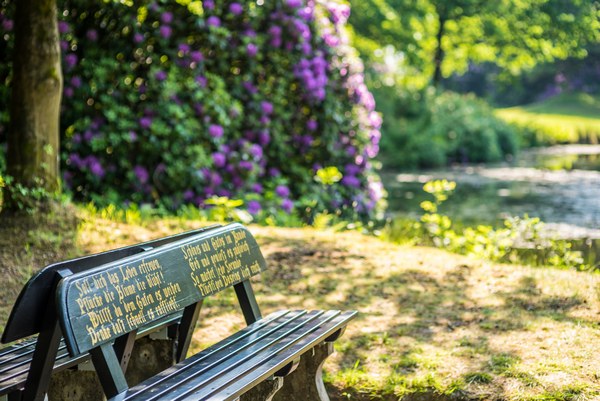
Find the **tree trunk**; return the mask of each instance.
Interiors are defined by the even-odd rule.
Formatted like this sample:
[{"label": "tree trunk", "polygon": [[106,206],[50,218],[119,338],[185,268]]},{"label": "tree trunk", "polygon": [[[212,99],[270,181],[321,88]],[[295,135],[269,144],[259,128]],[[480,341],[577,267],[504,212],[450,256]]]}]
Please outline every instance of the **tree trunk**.
[{"label": "tree trunk", "polygon": [[434,64],[435,68],[432,81],[432,85],[437,88],[441,82],[442,76],[442,71],[441,69],[445,53],[444,52],[442,43],[445,32],[445,25],[446,21],[445,17],[439,14],[438,20],[439,24],[438,31],[436,35],[437,45],[435,52],[434,59]]},{"label": "tree trunk", "polygon": [[[28,187],[42,187],[49,191],[59,190],[59,112],[62,88],[62,78],[56,0],[17,0],[16,4],[15,17],[15,51],[13,57],[13,73],[12,94],[10,108],[10,122],[8,131],[7,166],[7,173],[14,178],[15,182]],[[11,208],[10,194],[5,206]]]}]

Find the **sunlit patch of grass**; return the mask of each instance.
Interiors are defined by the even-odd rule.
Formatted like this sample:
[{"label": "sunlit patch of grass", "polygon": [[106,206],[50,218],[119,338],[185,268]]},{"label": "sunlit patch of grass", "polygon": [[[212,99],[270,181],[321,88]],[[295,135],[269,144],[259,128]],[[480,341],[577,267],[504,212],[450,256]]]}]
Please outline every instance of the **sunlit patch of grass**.
[{"label": "sunlit patch of grass", "polygon": [[496,114],[503,119],[513,123],[536,136],[534,145],[566,143],[577,143],[588,142],[597,143],[600,138],[600,100],[590,95],[582,93],[569,93],[560,95],[542,102],[536,103],[530,105],[514,107],[496,110]]}]

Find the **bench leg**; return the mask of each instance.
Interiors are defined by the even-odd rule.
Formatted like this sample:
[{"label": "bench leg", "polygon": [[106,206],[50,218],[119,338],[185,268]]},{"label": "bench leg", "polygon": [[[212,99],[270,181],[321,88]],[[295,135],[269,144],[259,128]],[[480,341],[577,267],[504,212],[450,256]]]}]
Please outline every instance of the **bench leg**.
[{"label": "bench leg", "polygon": [[322,367],[327,357],[334,352],[332,342],[325,342],[316,346],[301,357],[299,365],[294,371],[284,378],[284,383],[282,389],[273,396],[273,401],[304,401],[311,400],[330,401],[323,382],[322,375]]},{"label": "bench leg", "polygon": [[272,401],[274,396],[283,385],[283,377],[275,377],[260,383],[256,386],[244,394],[239,397],[239,401]]}]

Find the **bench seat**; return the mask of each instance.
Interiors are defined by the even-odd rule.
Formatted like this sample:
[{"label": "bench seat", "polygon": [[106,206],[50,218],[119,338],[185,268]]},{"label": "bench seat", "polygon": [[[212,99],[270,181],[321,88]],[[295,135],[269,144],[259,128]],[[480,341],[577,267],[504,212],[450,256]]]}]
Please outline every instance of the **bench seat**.
[{"label": "bench seat", "polygon": [[278,311],[250,325],[226,339],[177,364],[154,377],[116,396],[112,400],[142,401],[175,400],[234,400],[258,383],[272,376],[282,376],[291,372],[290,365],[296,363],[301,355],[313,348],[315,343],[336,339],[347,324],[356,315],[355,311],[343,312],[330,310],[328,311]]}]

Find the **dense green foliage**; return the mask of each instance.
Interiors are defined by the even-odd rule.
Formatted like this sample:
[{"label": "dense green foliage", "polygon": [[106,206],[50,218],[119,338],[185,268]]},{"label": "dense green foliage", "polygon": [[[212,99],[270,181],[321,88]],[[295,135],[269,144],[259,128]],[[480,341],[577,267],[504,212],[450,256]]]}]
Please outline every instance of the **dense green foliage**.
[{"label": "dense green foliage", "polygon": [[383,134],[381,156],[385,166],[410,168],[442,166],[451,163],[461,163],[499,161],[516,152],[518,147],[517,137],[512,127],[494,115],[490,107],[480,100],[471,95],[459,95],[451,92],[441,93],[432,90],[418,91],[399,91],[393,88],[384,87],[375,91],[376,98],[380,109],[386,117],[382,129]]},{"label": "dense green foliage", "polygon": [[[64,130],[62,158],[65,184],[77,199],[92,200],[99,204],[154,204],[173,211],[187,204],[210,208],[222,201],[217,197],[243,199],[246,210],[258,218],[263,215],[288,216],[296,213],[309,222],[316,212],[329,211],[350,219],[371,219],[383,192],[370,161],[378,152],[380,118],[374,111],[374,100],[363,82],[362,65],[346,39],[344,26],[350,10],[340,3],[296,0],[243,3],[216,0],[194,1],[89,2],[78,0],[63,1],[63,21],[59,21],[65,78],[61,123]],[[4,36],[1,45],[9,55],[11,46],[10,5],[6,0],[2,13]],[[326,185],[318,180],[318,172],[329,167],[336,169],[343,178]],[[10,82],[9,59],[1,63],[0,80]],[[8,104],[5,89],[0,94],[2,105]],[[3,111],[0,123],[7,121]]]},{"label": "dense green foliage", "polygon": [[535,0],[526,2],[515,0],[490,1],[472,0],[431,0],[417,1],[395,0],[352,0],[353,14],[349,20],[355,31],[355,42],[362,54],[381,63],[385,61],[382,53],[375,50],[390,45],[402,57],[395,59],[396,65],[388,65],[400,74],[404,83],[421,87],[430,82],[439,61],[443,76],[466,71],[470,63],[492,62],[501,68],[504,74],[515,75],[540,63],[575,56],[582,57],[586,55],[585,45],[599,41],[600,25],[598,2],[593,0],[564,1],[560,0]]}]

